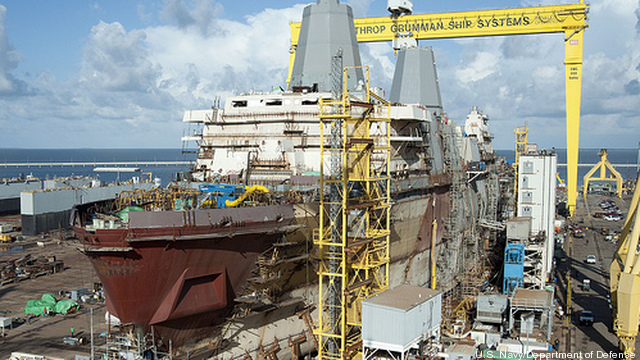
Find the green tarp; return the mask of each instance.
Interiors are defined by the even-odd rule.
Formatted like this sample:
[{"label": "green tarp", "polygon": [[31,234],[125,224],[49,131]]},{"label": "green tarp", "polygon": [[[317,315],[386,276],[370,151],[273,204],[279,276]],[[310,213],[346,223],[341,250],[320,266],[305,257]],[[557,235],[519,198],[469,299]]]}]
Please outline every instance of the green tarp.
[{"label": "green tarp", "polygon": [[136,206],[127,206],[122,210],[116,213],[117,216],[121,218],[124,222],[128,222],[129,218],[129,212],[137,212],[144,211],[144,209],[140,207]]},{"label": "green tarp", "polygon": [[41,300],[29,300],[27,304],[23,310],[26,314],[37,315],[42,315],[55,313],[66,314],[69,310],[78,306],[77,302],[70,300],[63,300],[57,301],[54,294],[48,293],[43,294]]},{"label": "green tarp", "polygon": [[63,299],[58,301],[55,305],[55,312],[61,314],[66,314],[69,310],[78,306],[77,302],[76,302],[72,300],[65,299]]}]

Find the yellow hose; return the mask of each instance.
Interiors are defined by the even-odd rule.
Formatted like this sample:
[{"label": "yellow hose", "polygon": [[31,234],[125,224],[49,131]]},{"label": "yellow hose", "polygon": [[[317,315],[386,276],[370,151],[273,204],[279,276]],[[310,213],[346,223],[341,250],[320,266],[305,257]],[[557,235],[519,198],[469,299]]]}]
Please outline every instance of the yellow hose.
[{"label": "yellow hose", "polygon": [[251,186],[245,186],[245,193],[235,200],[232,201],[228,200],[225,201],[225,205],[228,207],[234,207],[238,205],[243,202],[246,197],[250,194],[256,191],[261,191],[267,193],[270,191],[265,187],[260,185],[255,185]]}]

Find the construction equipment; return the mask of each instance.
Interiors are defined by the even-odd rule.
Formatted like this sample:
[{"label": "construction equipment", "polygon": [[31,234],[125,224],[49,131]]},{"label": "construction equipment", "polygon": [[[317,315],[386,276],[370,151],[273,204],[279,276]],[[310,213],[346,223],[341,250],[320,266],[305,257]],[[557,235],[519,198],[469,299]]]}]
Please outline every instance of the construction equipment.
[{"label": "construction equipment", "polygon": [[[321,125],[321,155],[323,159],[320,182],[326,196],[321,196],[319,229],[314,232],[314,239],[319,251],[319,312],[318,327],[315,331],[319,342],[318,355],[319,359],[350,359],[362,350],[361,327],[361,302],[369,297],[388,289],[389,285],[390,191],[390,104],[369,91],[369,69],[365,67],[366,83],[358,99],[348,92],[347,80],[353,68],[346,67],[342,73],[336,69],[334,83],[344,83],[344,89],[333,90],[332,99],[320,99],[319,106]],[[333,60],[335,68],[341,68],[341,55],[336,55]]]},{"label": "construction equipment", "polygon": [[[621,198],[622,197],[623,183],[623,177],[613,166],[607,159],[607,149],[603,149],[599,152],[600,160],[584,177],[583,180],[583,195],[586,199],[589,187],[589,181],[616,181],[616,195]],[[600,170],[599,177],[591,177],[597,170]],[[611,174],[608,177],[607,173],[607,168]]]},{"label": "construction equipment", "polygon": [[[578,4],[558,5],[522,8],[414,15],[354,19],[357,41],[362,42],[392,41],[396,49],[411,43],[416,44],[419,39],[434,39],[552,33],[564,33],[565,51],[566,115],[567,151],[568,197],[567,206],[571,215],[575,212],[577,193],[577,175],[579,136],[583,46],[584,30],[588,27],[587,20],[589,8],[582,0]],[[301,23],[291,23],[291,48],[288,84],[291,80],[291,75],[301,27]]]},{"label": "construction equipment", "polygon": [[[520,157],[526,153],[528,142],[528,129],[527,125],[522,127],[516,127],[514,132],[516,136],[515,147],[515,159],[514,164],[515,174],[514,193],[514,197],[517,203],[518,193],[518,172]],[[517,205],[516,203],[515,209],[517,209]]]},{"label": "construction equipment", "polygon": [[632,357],[635,350],[635,343],[638,332],[638,325],[640,318],[640,253],[638,246],[640,235],[640,187],[636,187],[624,225],[617,250],[612,261],[610,269],[610,285],[611,301],[613,308],[613,327],[619,339],[619,349]]}]

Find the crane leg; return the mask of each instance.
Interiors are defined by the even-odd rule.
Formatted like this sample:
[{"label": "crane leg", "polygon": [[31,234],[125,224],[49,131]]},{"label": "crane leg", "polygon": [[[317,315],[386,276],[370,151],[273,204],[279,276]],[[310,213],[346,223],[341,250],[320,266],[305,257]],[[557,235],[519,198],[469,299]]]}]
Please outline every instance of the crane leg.
[{"label": "crane leg", "polygon": [[565,63],[566,105],[566,114],[567,118],[566,123],[567,151],[567,207],[571,216],[573,216],[576,210],[577,188],[577,173],[579,142],[581,94],[582,70],[583,46],[584,28],[574,32],[572,30],[565,32]]},{"label": "crane leg", "polygon": [[635,341],[638,334],[638,323],[640,319],[640,276],[628,273],[621,273],[619,279],[618,288],[615,295],[616,306],[617,312],[614,321],[614,327],[619,340],[620,350],[627,354],[633,354],[635,350]]}]

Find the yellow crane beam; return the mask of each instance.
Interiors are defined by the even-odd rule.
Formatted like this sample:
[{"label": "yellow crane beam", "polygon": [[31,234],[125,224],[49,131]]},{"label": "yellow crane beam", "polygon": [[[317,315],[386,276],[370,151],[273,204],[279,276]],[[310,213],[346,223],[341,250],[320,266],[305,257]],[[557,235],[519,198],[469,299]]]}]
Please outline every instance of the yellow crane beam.
[{"label": "yellow crane beam", "polygon": [[640,186],[638,186],[639,177],[636,181],[636,187],[623,228],[617,250],[612,261],[610,269],[610,284],[611,302],[613,307],[614,329],[619,339],[620,350],[627,354],[634,354],[636,338],[638,334],[638,323],[640,319],[640,252],[638,248],[640,237]]},{"label": "yellow crane beam", "polygon": [[[567,149],[567,185],[568,197],[567,204],[570,214],[574,215],[577,198],[577,178],[582,72],[583,40],[584,30],[588,26],[587,21],[589,8],[582,0],[577,4],[558,5],[522,8],[487,10],[402,16],[398,18],[388,17],[377,17],[353,19],[358,42],[367,42],[392,41],[400,37],[406,37],[418,39],[439,39],[553,33],[563,33],[565,45],[566,114]],[[296,48],[298,43],[301,23],[291,23],[291,50],[288,83],[290,82]]]},{"label": "yellow crane beam", "polygon": [[[372,42],[391,41],[401,35],[407,36],[418,39],[440,39],[453,38],[554,33],[581,30],[586,26],[586,20],[588,13],[588,6],[583,3],[575,4],[506,9],[486,10],[429,14],[406,15],[399,18],[385,17],[357,18],[353,20],[358,42]],[[290,23],[291,37],[291,44],[294,48],[298,45],[301,22]]]}]

